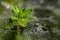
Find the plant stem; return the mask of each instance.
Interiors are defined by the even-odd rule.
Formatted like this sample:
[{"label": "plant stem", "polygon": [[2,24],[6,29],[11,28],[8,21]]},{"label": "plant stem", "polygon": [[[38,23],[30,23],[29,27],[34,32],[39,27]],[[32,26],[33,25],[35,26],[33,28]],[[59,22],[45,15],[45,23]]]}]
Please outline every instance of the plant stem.
[{"label": "plant stem", "polygon": [[17,29],[17,39],[15,40],[20,40],[20,29],[19,24],[18,22]]}]

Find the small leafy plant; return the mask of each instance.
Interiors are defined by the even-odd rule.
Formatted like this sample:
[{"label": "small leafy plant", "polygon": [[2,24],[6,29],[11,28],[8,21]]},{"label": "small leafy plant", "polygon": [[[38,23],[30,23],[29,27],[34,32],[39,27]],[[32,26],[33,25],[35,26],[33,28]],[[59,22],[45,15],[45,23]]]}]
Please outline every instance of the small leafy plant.
[{"label": "small leafy plant", "polygon": [[26,27],[28,23],[28,22],[33,21],[33,18],[29,15],[31,14],[33,10],[31,9],[22,9],[15,5],[16,6],[12,6],[11,9],[13,12],[13,16],[12,14],[10,18],[10,22],[8,21],[9,22],[5,24],[5,28],[10,29],[15,27],[13,26],[17,26]]},{"label": "small leafy plant", "polygon": [[31,14],[33,10],[31,9],[22,9],[15,5],[11,7],[11,9],[13,13],[9,19],[7,23],[5,23],[5,28],[7,29],[11,29],[15,27],[15,25],[17,29],[17,33],[16,40],[21,40],[21,39],[20,36],[21,38],[20,31],[20,27],[26,27],[28,24],[28,22],[33,21],[33,17],[30,16],[30,14]]}]

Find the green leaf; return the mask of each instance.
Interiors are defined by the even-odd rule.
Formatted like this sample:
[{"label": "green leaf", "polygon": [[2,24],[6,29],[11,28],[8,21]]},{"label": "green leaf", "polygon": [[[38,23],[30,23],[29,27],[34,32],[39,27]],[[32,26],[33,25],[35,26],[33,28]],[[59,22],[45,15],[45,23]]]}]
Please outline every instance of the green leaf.
[{"label": "green leaf", "polygon": [[27,14],[31,14],[33,10],[31,9],[25,9],[24,13]]},{"label": "green leaf", "polygon": [[5,26],[6,29],[12,29],[14,27],[11,23],[7,23]]},{"label": "green leaf", "polygon": [[14,13],[17,14],[20,12],[18,7],[16,6],[12,6],[11,8]]},{"label": "green leaf", "polygon": [[25,9],[21,15],[21,17],[26,18],[24,17],[30,16],[28,15],[32,13],[32,9],[26,9],[26,11]]},{"label": "green leaf", "polygon": [[29,20],[25,18],[26,19],[20,19],[20,20],[19,24],[23,27],[26,27],[28,22],[29,22]]},{"label": "green leaf", "polygon": [[11,19],[14,20],[18,20],[18,18],[14,16],[11,16]]}]

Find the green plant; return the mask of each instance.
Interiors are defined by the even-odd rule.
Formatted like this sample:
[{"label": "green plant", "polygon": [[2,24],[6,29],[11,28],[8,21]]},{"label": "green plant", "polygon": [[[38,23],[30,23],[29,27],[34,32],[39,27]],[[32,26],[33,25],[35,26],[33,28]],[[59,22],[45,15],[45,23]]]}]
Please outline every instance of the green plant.
[{"label": "green plant", "polygon": [[20,8],[17,7],[19,6],[14,5],[16,6],[12,6],[11,9],[13,11],[13,15],[11,15],[10,20],[12,22],[7,21],[9,22],[5,24],[5,28],[10,29],[15,27],[13,26],[17,26],[26,27],[28,22],[33,21],[33,18],[29,15],[31,14],[33,10],[31,9],[26,9],[24,10]]},{"label": "green plant", "polygon": [[5,24],[5,28],[7,29],[11,29],[15,27],[15,25],[17,29],[17,33],[16,40],[23,40],[21,38],[20,31],[20,27],[26,27],[28,23],[28,22],[33,21],[33,17],[30,16],[30,14],[31,14],[33,10],[31,9],[22,9],[15,5],[11,7],[11,9],[13,12],[13,13],[10,18]]}]

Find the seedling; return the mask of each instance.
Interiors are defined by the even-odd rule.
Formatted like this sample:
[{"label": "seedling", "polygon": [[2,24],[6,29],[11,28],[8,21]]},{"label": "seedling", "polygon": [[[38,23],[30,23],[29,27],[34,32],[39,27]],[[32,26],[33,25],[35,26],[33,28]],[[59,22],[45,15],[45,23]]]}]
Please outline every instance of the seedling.
[{"label": "seedling", "polygon": [[33,10],[31,9],[26,9],[24,10],[15,5],[16,6],[12,6],[11,9],[13,11],[13,15],[11,15],[10,20],[11,22],[8,21],[5,25],[5,28],[10,29],[14,28],[14,26],[25,27],[27,26],[28,22],[33,21],[33,18],[29,15],[31,14]]},{"label": "seedling", "polygon": [[26,27],[30,21],[33,21],[33,17],[30,16],[30,14],[31,14],[33,10],[31,9],[22,9],[15,5],[11,7],[12,12],[13,10],[13,16],[12,14],[8,22],[6,24],[5,22],[5,27],[6,29],[10,29],[14,28],[15,25],[17,29],[17,39],[15,40],[19,40],[20,31],[20,27]]}]

